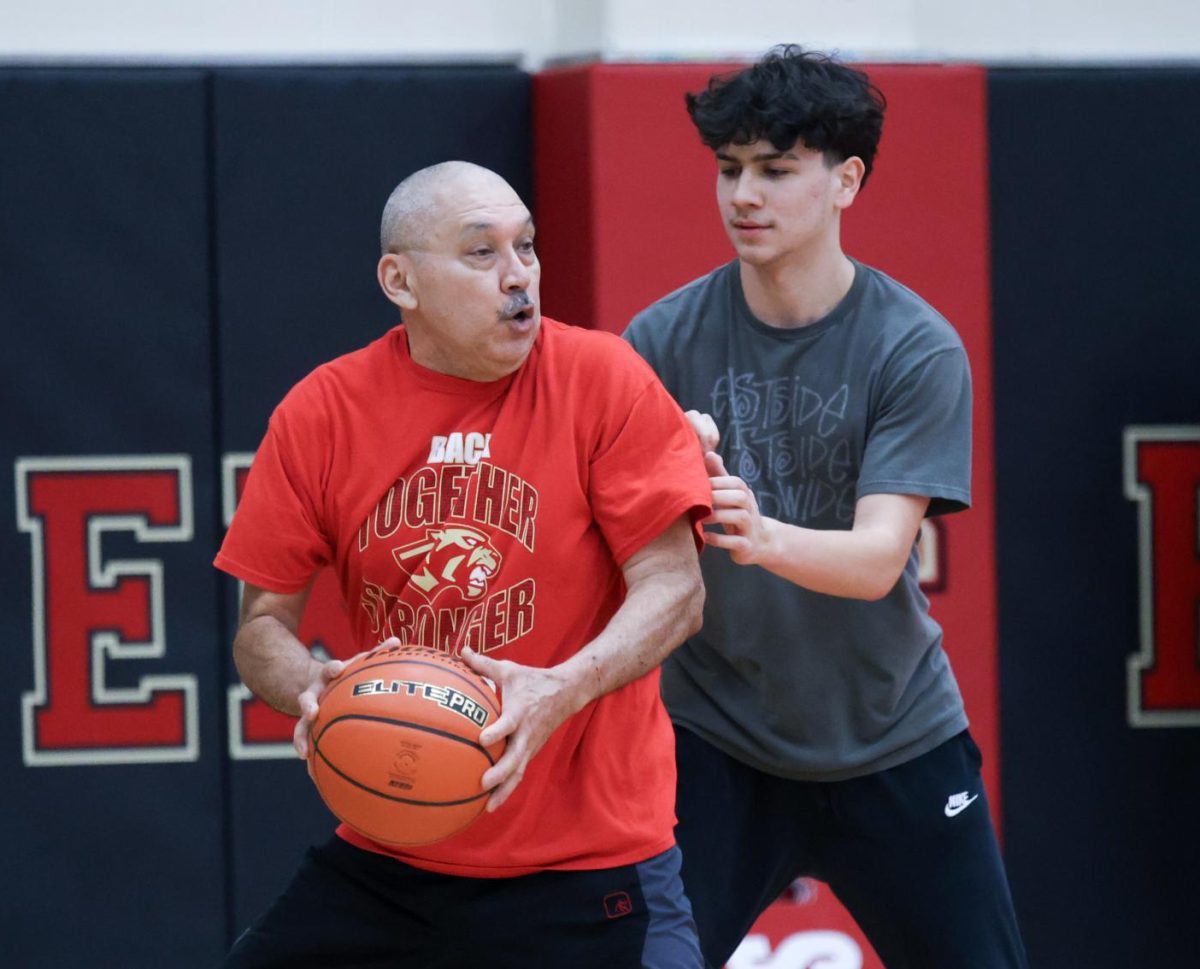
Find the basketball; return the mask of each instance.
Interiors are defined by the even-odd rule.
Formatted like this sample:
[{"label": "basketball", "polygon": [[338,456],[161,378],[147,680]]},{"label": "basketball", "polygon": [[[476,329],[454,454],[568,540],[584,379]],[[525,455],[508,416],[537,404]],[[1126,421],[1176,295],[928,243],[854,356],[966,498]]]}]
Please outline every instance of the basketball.
[{"label": "basketball", "polygon": [[486,748],[478,742],[481,731],[500,716],[500,703],[491,685],[460,660],[438,650],[415,646],[381,647],[353,661],[327,688],[310,731],[310,768],[322,800],[339,819],[365,837],[389,845],[421,845],[441,840],[465,828],[483,811],[489,793],[481,788],[481,777],[504,752],[504,740]]}]

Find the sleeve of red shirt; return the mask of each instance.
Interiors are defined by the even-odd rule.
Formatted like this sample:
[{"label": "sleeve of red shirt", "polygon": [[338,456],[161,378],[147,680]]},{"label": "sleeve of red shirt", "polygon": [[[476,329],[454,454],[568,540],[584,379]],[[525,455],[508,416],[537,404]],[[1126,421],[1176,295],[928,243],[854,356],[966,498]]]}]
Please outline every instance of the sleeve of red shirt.
[{"label": "sleeve of red shirt", "polygon": [[332,550],[321,521],[319,485],[324,448],[319,422],[290,420],[283,404],[273,415],[249,472],[235,515],[214,564],[219,568],[248,583],[278,593],[295,593],[306,587],[313,575],[332,560]]},{"label": "sleeve of red shirt", "polygon": [[589,496],[593,514],[619,565],[659,535],[682,514],[690,515],[698,550],[704,548],[701,520],[711,512],[711,489],[695,433],[683,413],[647,365],[623,343],[613,362],[625,371],[624,379],[617,379],[604,435],[590,463]]}]

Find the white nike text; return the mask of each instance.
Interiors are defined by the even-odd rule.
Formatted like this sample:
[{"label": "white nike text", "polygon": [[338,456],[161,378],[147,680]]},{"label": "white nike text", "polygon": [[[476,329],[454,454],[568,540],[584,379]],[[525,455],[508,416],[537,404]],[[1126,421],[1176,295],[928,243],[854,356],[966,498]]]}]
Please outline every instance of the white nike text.
[{"label": "white nike text", "polygon": [[968,792],[963,792],[949,796],[943,812],[948,817],[955,817],[967,808],[973,801],[977,799],[978,795],[974,795],[968,796]]}]

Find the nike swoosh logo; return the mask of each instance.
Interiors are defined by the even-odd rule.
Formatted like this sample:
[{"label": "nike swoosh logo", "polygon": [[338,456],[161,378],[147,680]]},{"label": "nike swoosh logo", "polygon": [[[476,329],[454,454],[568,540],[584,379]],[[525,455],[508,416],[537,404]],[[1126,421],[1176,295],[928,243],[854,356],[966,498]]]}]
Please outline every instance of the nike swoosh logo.
[{"label": "nike swoosh logo", "polygon": [[964,802],[952,807],[949,803],[944,807],[944,812],[947,817],[955,817],[968,807],[977,799],[978,795],[974,795]]}]

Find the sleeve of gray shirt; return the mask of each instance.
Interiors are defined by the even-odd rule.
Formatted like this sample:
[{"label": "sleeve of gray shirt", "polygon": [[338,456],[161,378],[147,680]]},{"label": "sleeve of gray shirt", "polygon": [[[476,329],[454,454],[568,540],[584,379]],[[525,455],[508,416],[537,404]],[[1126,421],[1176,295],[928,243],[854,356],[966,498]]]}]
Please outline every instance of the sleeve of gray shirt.
[{"label": "sleeve of gray shirt", "polygon": [[911,365],[905,374],[883,390],[867,440],[856,496],[886,493],[923,495],[930,498],[929,516],[964,510],[970,502],[972,393],[970,370],[964,349],[959,346],[941,349]]}]

